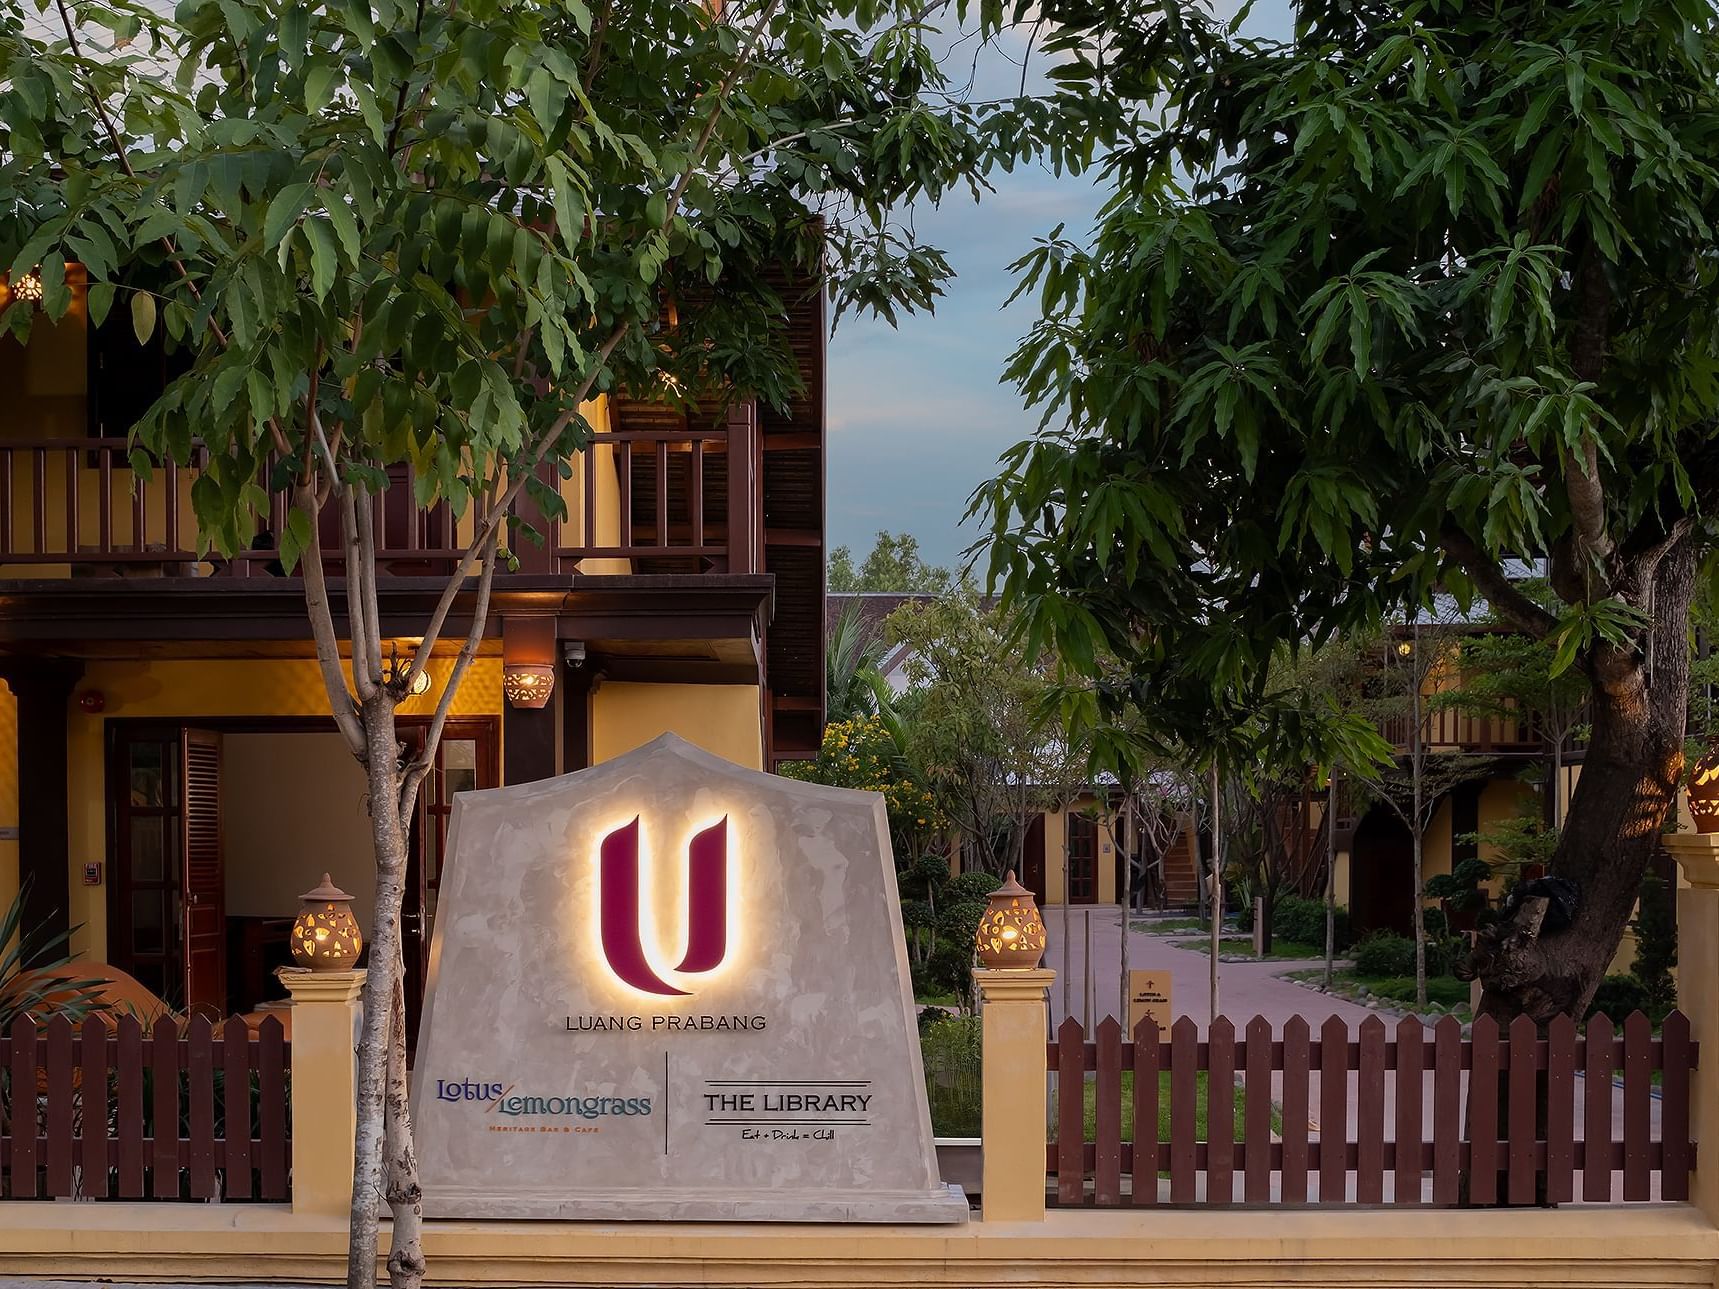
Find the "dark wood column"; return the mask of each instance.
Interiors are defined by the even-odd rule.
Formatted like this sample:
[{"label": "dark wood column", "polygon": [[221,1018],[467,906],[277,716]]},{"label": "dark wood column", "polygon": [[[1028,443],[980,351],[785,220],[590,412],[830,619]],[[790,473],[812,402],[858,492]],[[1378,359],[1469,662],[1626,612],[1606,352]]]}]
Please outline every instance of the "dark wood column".
[{"label": "dark wood column", "polygon": [[558,696],[543,708],[535,709],[506,706],[503,718],[503,782],[508,785],[550,778],[556,774],[560,737],[558,717],[559,700]]},{"label": "dark wood column", "polygon": [[[75,659],[0,659],[0,675],[14,695],[17,707],[19,868],[20,888],[25,891],[23,927],[28,935],[51,938],[61,936],[69,930],[69,853],[67,741],[67,705],[71,694],[83,671],[83,663]],[[100,791],[99,783],[85,788]],[[63,944],[54,951],[64,953]]]},{"label": "dark wood column", "polygon": [[575,666],[562,666],[556,701],[561,707],[561,725],[562,753],[560,771],[567,774],[590,766],[590,710],[593,678],[591,664],[588,660]]}]

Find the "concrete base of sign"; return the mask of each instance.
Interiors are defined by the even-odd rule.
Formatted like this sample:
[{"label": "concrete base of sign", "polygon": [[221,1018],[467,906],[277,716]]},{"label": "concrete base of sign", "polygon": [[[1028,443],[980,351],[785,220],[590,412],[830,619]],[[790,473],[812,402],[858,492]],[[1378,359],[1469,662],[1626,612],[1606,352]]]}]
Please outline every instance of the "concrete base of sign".
[{"label": "concrete base of sign", "polygon": [[425,1211],[431,1217],[674,1221],[962,1223],[969,1206],[938,1175],[884,804],[879,795],[824,787],[741,768],[668,734],[627,755],[563,778],[459,795],[453,808],[415,1070],[414,1110]]},{"label": "concrete base of sign", "polygon": [[959,1186],[945,1184],[939,1192],[830,1191],[796,1194],[762,1190],[750,1193],[727,1190],[560,1192],[538,1195],[512,1191],[503,1198],[487,1193],[443,1190],[424,1199],[425,1216],[432,1218],[455,1215],[472,1218],[590,1221],[858,1222],[891,1224],[960,1223],[970,1217],[969,1205]]}]

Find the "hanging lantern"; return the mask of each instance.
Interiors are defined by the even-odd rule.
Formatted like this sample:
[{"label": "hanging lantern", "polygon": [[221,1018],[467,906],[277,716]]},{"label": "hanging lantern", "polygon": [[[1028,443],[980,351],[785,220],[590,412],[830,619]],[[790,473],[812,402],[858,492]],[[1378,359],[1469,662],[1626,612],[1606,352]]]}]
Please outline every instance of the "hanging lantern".
[{"label": "hanging lantern", "polygon": [[330,875],[325,872],[321,885],[301,896],[302,907],[292,929],[291,954],[296,963],[313,971],[344,971],[354,967],[362,948],[362,936],[351,909],[351,896],[333,884]]},{"label": "hanging lantern", "polygon": [[976,935],[978,957],[988,969],[1032,969],[1038,967],[1046,946],[1046,929],[1030,892],[1019,884],[1011,869],[1002,885],[989,895],[989,905]]}]

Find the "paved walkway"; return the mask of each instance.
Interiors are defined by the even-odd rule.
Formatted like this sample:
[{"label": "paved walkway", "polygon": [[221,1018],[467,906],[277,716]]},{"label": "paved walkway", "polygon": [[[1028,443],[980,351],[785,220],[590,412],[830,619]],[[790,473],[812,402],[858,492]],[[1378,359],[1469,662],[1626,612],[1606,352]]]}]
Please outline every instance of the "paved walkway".
[{"label": "paved walkway", "polygon": [[[1042,911],[1049,935],[1045,964],[1059,973],[1051,996],[1052,1014],[1058,1020],[1071,1015],[1086,1022],[1112,1015],[1122,1018],[1122,911],[1114,906],[1076,906],[1066,910],[1067,938],[1065,946],[1065,908],[1054,905]],[[1303,1015],[1314,1030],[1333,1013],[1354,1024],[1375,1012],[1360,1004],[1324,994],[1284,978],[1287,972],[1318,967],[1318,961],[1219,962],[1219,1009],[1241,1031],[1252,1017],[1263,1016],[1277,1031],[1293,1015]],[[1128,937],[1128,969],[1169,970],[1172,974],[1172,1007],[1176,1016],[1191,1016],[1205,1032],[1210,1012],[1210,959],[1205,953],[1176,947],[1177,942],[1203,938],[1198,931],[1166,936],[1133,930]],[[1092,974],[1087,982],[1087,945],[1090,938]]]}]

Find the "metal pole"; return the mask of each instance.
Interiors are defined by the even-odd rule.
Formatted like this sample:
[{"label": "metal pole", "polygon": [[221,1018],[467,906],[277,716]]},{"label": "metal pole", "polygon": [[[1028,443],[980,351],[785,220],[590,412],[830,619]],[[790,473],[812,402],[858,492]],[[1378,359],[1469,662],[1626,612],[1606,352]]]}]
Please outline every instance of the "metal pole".
[{"label": "metal pole", "polygon": [[1092,947],[1092,926],[1091,921],[1092,907],[1083,908],[1084,963],[1083,978],[1083,1027],[1090,1030],[1095,1021],[1094,1002],[1094,969]]},{"label": "metal pole", "polygon": [[1128,1001],[1129,997],[1128,985],[1129,971],[1129,941],[1131,933],[1130,917],[1131,910],[1126,904],[1121,912],[1120,923],[1121,942],[1120,951],[1119,997],[1120,1003],[1118,1015],[1126,1034],[1129,1030],[1130,1024]]},{"label": "metal pole", "polygon": [[1064,812],[1061,875],[1062,917],[1064,956],[1062,980],[1062,1013],[1065,1018],[1072,1014],[1071,1008],[1070,983],[1072,956],[1072,934],[1070,918],[1069,877],[1066,812]]}]

